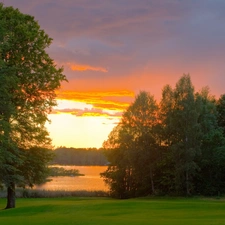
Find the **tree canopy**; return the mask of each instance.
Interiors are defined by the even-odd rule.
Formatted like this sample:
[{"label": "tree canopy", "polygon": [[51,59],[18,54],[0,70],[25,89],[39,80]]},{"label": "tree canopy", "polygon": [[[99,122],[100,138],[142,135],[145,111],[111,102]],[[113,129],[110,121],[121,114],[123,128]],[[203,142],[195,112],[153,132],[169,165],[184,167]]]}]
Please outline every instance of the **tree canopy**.
[{"label": "tree canopy", "polygon": [[120,122],[112,131],[103,146],[106,150],[106,156],[110,164],[107,170],[101,175],[109,186],[111,195],[118,198],[126,198],[139,196],[160,194],[179,195],[183,195],[187,196],[195,194],[214,195],[225,193],[225,146],[224,125],[224,95],[218,100],[211,96],[207,87],[203,88],[200,92],[195,92],[191,79],[189,75],[183,75],[176,84],[175,89],[168,85],[163,87],[161,100],[158,104],[152,95],[147,92],[142,91],[136,96],[135,100],[124,113]]},{"label": "tree canopy", "polygon": [[[44,166],[50,157],[49,152],[42,150],[51,147],[51,141],[45,128],[45,124],[48,119],[47,115],[56,104],[55,98],[56,98],[55,90],[59,88],[62,81],[66,80],[65,76],[62,68],[58,68],[45,50],[51,45],[52,39],[40,27],[37,21],[31,15],[22,14],[19,10],[12,7],[5,7],[1,2],[0,7],[0,95],[1,102],[0,109],[0,149],[1,171],[1,182],[8,188],[8,199],[7,208],[15,207],[15,184],[31,185],[39,180],[38,176],[41,177],[44,173],[45,167],[39,167],[42,163]],[[35,155],[35,160],[29,162],[34,149],[43,153]],[[33,168],[28,172],[29,166]]]}]

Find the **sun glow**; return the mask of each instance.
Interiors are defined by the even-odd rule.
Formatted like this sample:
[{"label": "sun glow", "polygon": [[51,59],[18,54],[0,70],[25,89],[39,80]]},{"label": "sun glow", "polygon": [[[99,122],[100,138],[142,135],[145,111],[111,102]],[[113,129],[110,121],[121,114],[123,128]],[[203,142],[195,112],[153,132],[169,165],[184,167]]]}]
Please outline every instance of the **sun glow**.
[{"label": "sun glow", "polygon": [[[49,132],[52,139],[52,144],[56,147],[61,146],[83,148],[94,147],[98,148],[102,146],[103,141],[106,140],[109,134],[113,128],[119,121],[121,117],[123,110],[129,103],[124,104],[124,106],[119,109],[115,109],[115,106],[110,109],[102,107],[98,107],[94,104],[89,104],[94,102],[92,98],[87,98],[86,102],[77,100],[77,101],[72,98],[67,99],[57,99],[58,105],[53,108],[52,112],[49,116],[51,123],[47,123],[46,126]],[[109,100],[112,102],[114,100]],[[97,94],[93,95],[96,96]]]},{"label": "sun glow", "polygon": [[106,140],[109,134],[117,123],[118,125],[123,112],[127,108],[134,97],[134,92],[125,90],[115,91],[85,91],[61,90],[57,92],[57,106],[53,108],[52,112],[48,115],[51,122],[46,124],[48,130],[52,139],[52,144],[56,147],[60,146],[81,148],[95,147],[100,148],[104,140]]},{"label": "sun glow", "polygon": [[46,126],[48,130],[53,141],[52,144],[56,147],[60,146],[81,148],[96,147],[98,148],[102,146],[103,141],[107,139],[108,135],[111,131],[115,125],[115,124],[119,122],[119,118],[111,118],[95,116],[82,117],[78,117],[71,114],[66,114],[60,113],[62,114],[50,114],[49,117],[51,124],[47,123]]}]

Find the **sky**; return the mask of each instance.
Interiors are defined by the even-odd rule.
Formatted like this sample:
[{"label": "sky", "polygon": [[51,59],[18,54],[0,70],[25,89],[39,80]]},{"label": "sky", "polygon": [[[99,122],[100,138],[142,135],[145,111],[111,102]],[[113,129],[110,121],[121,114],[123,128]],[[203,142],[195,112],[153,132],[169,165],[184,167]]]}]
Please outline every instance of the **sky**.
[{"label": "sky", "polygon": [[78,148],[101,147],[104,140],[106,140],[110,132],[119,121],[124,110],[134,101],[134,97],[141,91],[148,91],[160,102],[162,88],[168,83],[173,87],[183,74],[190,74],[195,90],[199,91],[202,87],[209,86],[212,95],[218,97],[225,92],[225,0],[219,0],[3,0],[5,6],[12,6],[19,9],[23,13],[30,14],[38,21],[40,26],[54,40],[47,51],[59,67],[64,66],[64,72],[69,82],[63,82],[61,89],[57,91],[57,99],[58,105],[49,116],[51,123],[46,125],[55,148],[61,146]]}]

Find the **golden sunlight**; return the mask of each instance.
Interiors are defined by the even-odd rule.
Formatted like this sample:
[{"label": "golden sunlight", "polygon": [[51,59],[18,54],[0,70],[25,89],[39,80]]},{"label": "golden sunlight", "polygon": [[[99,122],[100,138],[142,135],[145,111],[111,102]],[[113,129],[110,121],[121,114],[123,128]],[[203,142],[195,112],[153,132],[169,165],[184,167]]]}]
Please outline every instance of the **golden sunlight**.
[{"label": "golden sunlight", "polygon": [[102,146],[103,141],[106,140],[115,125],[118,124],[124,110],[128,107],[134,96],[134,93],[130,91],[108,91],[104,92],[94,91],[87,92],[65,91],[57,92],[57,106],[53,108],[52,112],[48,115],[52,123],[47,123],[46,126],[50,134],[50,136],[53,142],[52,144],[56,147],[60,146],[82,148],[94,147],[98,148]]},{"label": "golden sunlight", "polygon": [[116,124],[120,121],[118,117],[112,118],[91,116],[85,117],[78,117],[71,114],[50,114],[49,117],[51,124],[47,123],[46,126],[48,130],[53,141],[53,146],[56,147],[62,146],[69,147],[85,148],[92,147],[101,148],[103,141],[107,139],[108,135]]}]

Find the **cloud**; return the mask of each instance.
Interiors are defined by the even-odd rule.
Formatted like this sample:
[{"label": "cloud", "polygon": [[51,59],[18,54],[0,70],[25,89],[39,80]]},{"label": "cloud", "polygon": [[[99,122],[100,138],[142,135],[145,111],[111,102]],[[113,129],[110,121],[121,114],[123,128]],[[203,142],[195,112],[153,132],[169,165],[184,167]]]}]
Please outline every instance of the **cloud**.
[{"label": "cloud", "polygon": [[[62,127],[51,130],[60,132],[56,139],[60,140],[64,137],[72,136],[72,141],[79,142],[81,130],[85,127],[85,143],[89,142],[87,133],[93,127],[95,134],[102,124],[94,125],[90,121],[101,121],[108,130],[104,130],[105,140],[112,127],[112,123],[117,124],[122,113],[134,99],[134,95],[141,90],[149,91],[159,101],[161,97],[161,91],[164,85],[169,84],[174,87],[179,78],[185,73],[190,73],[196,92],[202,87],[208,85],[212,91],[212,94],[218,96],[224,93],[225,72],[225,31],[224,27],[225,21],[225,0],[219,0],[81,0],[4,0],[5,7],[11,5],[24,13],[34,16],[40,26],[53,40],[47,51],[51,58],[60,66],[64,65],[64,72],[69,82],[63,82],[61,90],[57,92],[58,100],[62,99],[62,103],[52,111],[61,115],[52,115],[57,124],[61,122]],[[66,125],[64,118],[70,118]],[[95,139],[102,138],[99,133]],[[70,127],[71,132],[64,132]]]},{"label": "cloud", "polygon": [[[107,0],[103,1],[79,0],[44,0],[40,1],[32,0],[7,0],[4,5],[12,5],[19,8],[23,12],[33,15],[40,25],[53,39],[53,43],[48,50],[51,56],[58,62],[76,62],[75,67],[65,66],[65,72],[70,82],[64,85],[65,89],[70,90],[74,88],[80,91],[105,90],[110,88],[116,90],[123,88],[135,91],[148,88],[153,95],[156,89],[160,91],[163,85],[171,81],[175,82],[183,73],[189,72],[199,86],[209,85],[216,94],[223,94],[225,78],[224,74],[225,68],[224,60],[225,36],[224,24],[225,20],[224,12],[225,1],[217,0],[200,0],[196,1],[172,0]],[[103,78],[102,74],[107,71],[107,75]],[[85,76],[81,73],[85,72]]]},{"label": "cloud", "polygon": [[81,72],[86,71],[95,71],[104,72],[104,73],[108,72],[107,69],[100,67],[96,67],[88,65],[83,65],[68,63],[66,63],[67,67],[68,65],[69,67],[72,71],[83,71]]},{"label": "cloud", "polygon": [[108,117],[110,119],[116,118],[120,118],[122,116],[122,112],[116,112],[110,111],[112,112],[107,112],[101,109],[96,108],[88,109],[89,108],[81,109],[74,109],[76,108],[70,109],[59,109],[55,108],[51,113],[52,114],[59,114],[63,113],[66,114],[70,114],[74,115],[78,117],[90,117],[88,116],[97,117]]},{"label": "cloud", "polygon": [[87,104],[91,104],[95,109],[106,110],[124,111],[130,104],[134,97],[134,92],[123,90],[121,91],[86,91],[88,92],[80,91],[59,91],[55,94],[57,94],[57,99],[71,100],[77,102],[82,102]]},{"label": "cloud", "polygon": [[125,96],[134,97],[134,93],[132,91],[126,90],[123,90],[119,91],[95,91],[85,92],[67,91],[59,91],[58,90],[57,95],[59,98],[62,97],[66,99],[74,99],[74,100],[78,98],[78,99],[82,98],[86,98],[91,96],[94,97],[123,97]]}]

